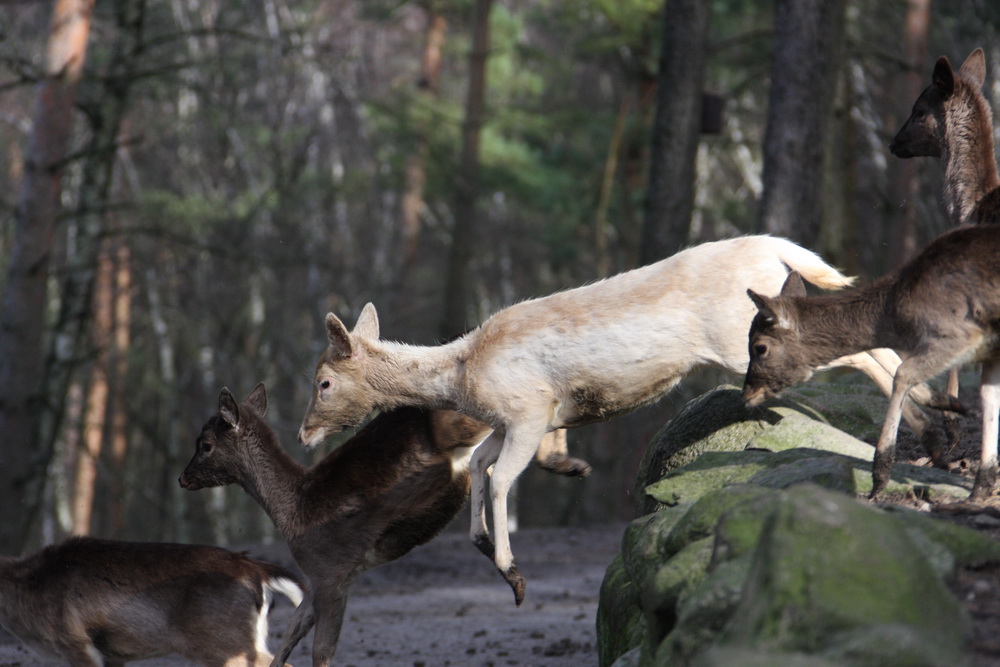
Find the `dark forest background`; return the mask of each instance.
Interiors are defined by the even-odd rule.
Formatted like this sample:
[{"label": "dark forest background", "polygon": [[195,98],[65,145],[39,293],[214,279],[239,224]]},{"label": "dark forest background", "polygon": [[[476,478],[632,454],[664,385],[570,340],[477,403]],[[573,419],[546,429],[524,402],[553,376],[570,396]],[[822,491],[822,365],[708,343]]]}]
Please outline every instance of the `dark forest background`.
[{"label": "dark forest background", "polygon": [[[949,225],[940,201],[941,166],[928,159],[898,161],[886,149],[941,54],[958,66],[975,46],[987,52],[987,99],[1000,103],[1000,2],[912,0],[432,0],[29,0],[0,4],[0,532],[0,552],[13,552],[74,533],[152,540],[240,542],[271,537],[269,519],[238,488],[186,493],[175,482],[223,385],[242,397],[260,380],[269,386],[271,422],[296,458],[309,460],[295,440],[316,359],[326,344],[321,317],[331,310],[351,323],[368,300],[377,304],[384,338],[429,345],[461,332],[507,304],[634,268],[698,242],[760,231],[790,236],[848,272],[870,278],[888,271]],[[589,480],[554,479],[532,469],[519,483],[519,524],[594,523],[632,516],[632,477],[646,441],[685,400],[722,379],[711,372],[694,377],[658,405],[612,422],[569,431],[570,449],[596,468]]]}]

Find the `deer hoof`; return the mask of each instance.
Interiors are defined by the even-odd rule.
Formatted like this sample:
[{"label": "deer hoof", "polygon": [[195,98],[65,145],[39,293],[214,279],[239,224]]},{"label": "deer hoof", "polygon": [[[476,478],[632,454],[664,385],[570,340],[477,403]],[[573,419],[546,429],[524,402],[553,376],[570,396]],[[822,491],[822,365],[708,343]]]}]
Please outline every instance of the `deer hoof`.
[{"label": "deer hoof", "polygon": [[583,477],[587,476],[591,473],[592,469],[589,463],[582,459],[567,456],[558,454],[554,454],[549,456],[543,461],[538,462],[539,467],[553,473],[566,476],[576,476]]},{"label": "deer hoof", "polygon": [[525,580],[518,570],[516,566],[512,564],[503,574],[504,578],[510,586],[514,594],[515,602],[516,606],[520,606],[524,600],[526,584]]}]

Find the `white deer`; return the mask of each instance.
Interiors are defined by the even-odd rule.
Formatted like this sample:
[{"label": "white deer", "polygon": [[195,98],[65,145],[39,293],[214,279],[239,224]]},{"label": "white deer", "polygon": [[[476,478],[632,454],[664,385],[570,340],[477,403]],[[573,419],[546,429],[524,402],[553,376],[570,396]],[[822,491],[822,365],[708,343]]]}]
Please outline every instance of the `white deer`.
[{"label": "white deer", "polygon": [[[471,461],[471,540],[493,561],[513,590],[517,605],[523,600],[525,583],[514,562],[507,530],[507,494],[513,482],[530,462],[546,432],[609,419],[655,401],[696,368],[712,365],[742,375],[748,361],[746,334],[755,311],[744,292],[749,286],[764,294],[777,294],[791,267],[817,287],[837,289],[853,282],[813,253],[789,241],[767,236],[749,236],[699,245],[661,261],[586,286],[515,304],[498,312],[463,337],[441,346],[421,347],[380,340],[375,307],[366,304],[352,332],[332,313],[325,317],[329,346],[317,364],[311,400],[299,433],[300,442],[312,448],[332,432],[357,425],[373,410],[410,406],[454,409],[483,421],[504,434],[503,442],[492,438],[479,447]],[[899,358],[889,351],[855,354],[830,364],[861,368],[888,394]],[[491,541],[485,518],[485,478],[492,465],[491,488],[495,544]],[[907,419],[921,435],[930,433],[930,421],[916,406],[908,406]],[[932,404],[930,393],[924,388],[916,400]]]}]

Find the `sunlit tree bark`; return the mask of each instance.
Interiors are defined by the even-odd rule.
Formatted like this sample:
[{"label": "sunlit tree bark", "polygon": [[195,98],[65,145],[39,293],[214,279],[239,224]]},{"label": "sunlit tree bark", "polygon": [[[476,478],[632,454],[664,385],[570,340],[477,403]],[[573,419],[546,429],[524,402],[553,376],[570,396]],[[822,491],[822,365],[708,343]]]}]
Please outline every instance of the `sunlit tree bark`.
[{"label": "sunlit tree bark", "polygon": [[[405,170],[406,183],[402,203],[402,231],[403,243],[400,274],[404,279],[417,256],[426,181],[426,170],[429,146],[426,127],[420,127],[414,141],[412,152],[407,158]],[[437,8],[435,2],[430,2],[424,7],[427,17],[427,27],[419,77],[417,85],[420,92],[430,98],[436,98],[438,93],[443,43],[447,29],[447,19]]]},{"label": "sunlit tree bark", "polygon": [[73,125],[73,107],[84,61],[93,5],[93,0],[57,0],[53,12],[43,79],[39,86],[21,188],[15,213],[15,231],[0,314],[0,431],[3,435],[0,452],[0,552],[9,553],[22,548],[37,511],[47,460],[44,448],[39,447],[38,418],[43,401],[41,389],[49,265],[56,223],[60,210],[61,176]]}]

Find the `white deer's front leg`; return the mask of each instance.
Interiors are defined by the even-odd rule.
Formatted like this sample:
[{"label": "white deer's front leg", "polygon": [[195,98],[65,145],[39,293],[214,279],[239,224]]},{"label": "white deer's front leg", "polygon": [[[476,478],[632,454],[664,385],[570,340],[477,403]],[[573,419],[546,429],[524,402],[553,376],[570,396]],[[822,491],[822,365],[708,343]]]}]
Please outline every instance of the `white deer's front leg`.
[{"label": "white deer's front leg", "polygon": [[509,540],[507,500],[510,489],[516,479],[530,463],[545,432],[545,422],[541,421],[538,425],[519,426],[508,430],[501,450],[494,466],[491,479],[491,499],[493,511],[495,549],[494,563],[514,592],[516,605],[520,605],[524,597],[525,582],[514,562]]},{"label": "white deer's front leg", "polygon": [[470,461],[470,539],[476,547],[490,559],[494,559],[494,547],[486,524],[485,501],[486,480],[489,469],[496,461],[503,442],[495,435],[478,446]]}]

